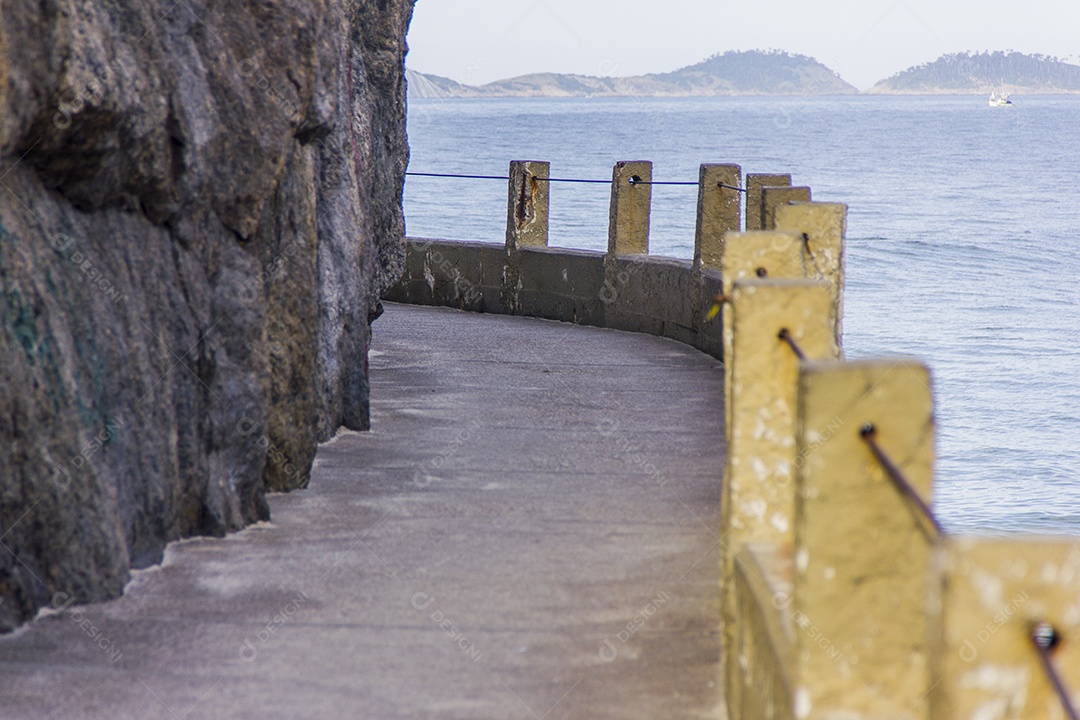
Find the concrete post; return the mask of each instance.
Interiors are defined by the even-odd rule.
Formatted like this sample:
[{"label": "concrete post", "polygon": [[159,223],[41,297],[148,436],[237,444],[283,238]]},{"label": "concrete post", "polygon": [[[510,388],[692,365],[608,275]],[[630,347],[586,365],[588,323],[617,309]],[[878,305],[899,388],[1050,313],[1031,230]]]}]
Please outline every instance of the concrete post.
[{"label": "concrete post", "polygon": [[768,230],[775,229],[775,214],[778,207],[794,202],[811,202],[811,191],[809,187],[803,186],[783,186],[779,187],[765,186],[762,190],[762,210],[761,210],[763,229]]},{"label": "concrete post", "polygon": [[776,208],[776,231],[790,231],[804,236],[804,251],[807,276],[826,282],[834,299],[836,338],[838,346],[842,346],[842,331],[845,245],[847,205],[839,203],[823,203],[813,202],[782,205]]},{"label": "concrete post", "polygon": [[[791,233],[753,231],[744,233],[729,233],[725,236],[724,253],[722,257],[721,271],[723,295],[730,299],[735,281],[763,278],[780,279],[803,279],[806,275],[802,250],[802,236]],[[723,352],[725,379],[725,410],[727,439],[730,444],[732,420],[733,316],[729,306],[722,314]]]},{"label": "concrete post", "polygon": [[865,422],[875,425],[877,443],[928,504],[931,496],[935,430],[929,370],[917,361],[892,360],[843,363],[806,363],[800,369],[795,465],[797,480],[794,566],[794,601],[789,610],[797,613],[794,705],[797,718],[880,717],[926,718],[928,683],[926,602],[926,573],[933,549],[910,505],[894,487],[859,433]]},{"label": "concrete post", "polygon": [[745,229],[749,231],[766,229],[761,215],[762,202],[762,188],[766,186],[778,187],[791,185],[792,178],[790,174],[775,174],[747,173],[745,183],[746,193],[746,218]]},{"label": "concrete post", "polygon": [[731,188],[741,188],[741,169],[739,165],[729,164],[701,164],[699,171],[699,188],[694,253],[694,272],[709,269],[721,270],[724,235],[729,232],[741,231],[741,193]]},{"label": "concrete post", "polygon": [[608,251],[609,255],[648,254],[652,187],[652,163],[648,161],[619,161],[613,168],[609,217],[609,230]]},{"label": "concrete post", "polygon": [[537,179],[550,177],[550,163],[538,161],[511,161],[509,169],[508,190],[508,206],[506,232],[506,246],[512,250],[522,246],[547,246],[549,230],[549,182]]},{"label": "concrete post", "polygon": [[796,458],[794,441],[797,379],[800,362],[792,348],[777,336],[783,328],[788,330],[808,358],[835,358],[836,353],[829,313],[831,298],[823,286],[808,280],[736,280],[731,293],[734,337],[731,361],[733,391],[727,402],[731,409],[730,443],[722,493],[721,528],[721,567],[726,687],[732,693],[738,683],[739,659],[735,656],[737,625],[734,574],[734,557],[745,542],[776,542],[787,545],[792,542],[795,507],[794,467]]},{"label": "concrete post", "polygon": [[938,550],[931,586],[930,617],[931,678],[930,720],[952,720],[956,718],[1008,718],[1018,720],[1065,719],[1029,639],[1032,622],[1049,622],[1064,640],[1053,653],[1053,663],[1076,699],[1080,677],[1080,645],[1075,640],[1080,634],[1080,551],[1075,538],[948,537]]}]

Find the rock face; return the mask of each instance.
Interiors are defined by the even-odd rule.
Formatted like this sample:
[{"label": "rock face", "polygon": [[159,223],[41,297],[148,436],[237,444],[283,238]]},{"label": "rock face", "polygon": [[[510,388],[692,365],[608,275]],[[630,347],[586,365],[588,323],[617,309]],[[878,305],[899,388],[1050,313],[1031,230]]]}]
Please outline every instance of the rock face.
[{"label": "rock face", "polygon": [[368,427],[368,317],[380,291],[397,279],[403,261],[401,191],[406,162],[404,54],[413,0],[284,0],[268,3],[150,0],[6,0],[0,11],[0,428],[0,631],[15,627],[61,592],[91,602],[119,595],[131,569],[159,562],[166,542],[191,534],[222,534],[268,516],[263,492],[304,487],[318,440],[328,439],[340,427]]}]

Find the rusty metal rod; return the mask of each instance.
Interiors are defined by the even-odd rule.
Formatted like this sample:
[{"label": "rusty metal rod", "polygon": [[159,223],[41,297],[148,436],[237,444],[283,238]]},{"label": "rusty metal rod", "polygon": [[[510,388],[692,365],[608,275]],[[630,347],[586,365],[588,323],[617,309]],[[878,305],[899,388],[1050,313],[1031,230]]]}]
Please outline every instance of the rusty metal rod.
[{"label": "rusty metal rod", "polygon": [[875,458],[885,471],[886,475],[900,492],[918,511],[923,518],[930,523],[937,537],[944,536],[946,532],[930,508],[906,478],[902,472],[883,451],[876,441],[876,429],[872,423],[865,423],[860,430],[860,436],[868,446]]},{"label": "rusty metal rod", "polygon": [[818,262],[817,256],[813,252],[811,248],[810,237],[805,231],[802,236],[806,252],[813,264],[821,280],[825,280],[827,279],[825,274]]},{"label": "rusty metal rod", "polygon": [[777,336],[779,340],[786,342],[799,360],[805,362],[807,357],[793,337],[787,328],[783,328],[778,332]]},{"label": "rusty metal rod", "polygon": [[1038,622],[1033,625],[1030,637],[1040,659],[1042,667],[1056,694],[1069,720],[1080,720],[1070,698],[1070,694],[1053,663],[1051,654],[1060,642],[1060,636],[1057,630],[1047,622]]}]

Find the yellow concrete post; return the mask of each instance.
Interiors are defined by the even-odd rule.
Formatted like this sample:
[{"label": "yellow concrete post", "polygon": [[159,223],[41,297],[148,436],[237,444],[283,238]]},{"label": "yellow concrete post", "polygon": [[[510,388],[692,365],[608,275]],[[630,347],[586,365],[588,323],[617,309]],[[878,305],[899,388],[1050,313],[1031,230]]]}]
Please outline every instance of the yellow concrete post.
[{"label": "yellow concrete post", "polygon": [[[803,243],[800,235],[789,233],[754,231],[743,233],[729,233],[725,236],[724,253],[721,259],[722,294],[730,299],[735,281],[759,278],[786,279],[803,279],[806,275],[801,247]],[[732,312],[726,311],[722,313],[725,381],[725,410],[727,439],[730,443],[732,389],[731,385],[732,355]]]},{"label": "yellow concrete post", "polygon": [[790,174],[747,173],[746,177],[745,186],[746,191],[745,230],[750,231],[765,229],[761,212],[762,204],[762,188],[766,186],[787,186],[791,185],[792,178]]},{"label": "yellow concrete post", "polygon": [[926,576],[933,547],[911,505],[892,484],[859,432],[864,423],[874,424],[876,442],[926,502],[930,503],[935,433],[929,370],[918,362],[902,360],[806,364],[800,370],[796,456],[797,482],[793,611],[798,612],[794,703],[797,718],[925,718],[927,713],[928,669],[926,638]]},{"label": "yellow concrete post", "polygon": [[842,333],[844,270],[847,204],[812,202],[808,203],[793,203],[777,207],[775,213],[775,230],[795,232],[802,235],[804,239],[803,249],[807,276],[827,283],[834,300],[836,335],[837,344],[842,347]]},{"label": "yellow concrete post", "polygon": [[612,255],[647,254],[649,247],[649,233],[652,189],[652,163],[647,161],[620,161],[613,168],[609,217],[608,253]]},{"label": "yellow concrete post", "polygon": [[730,694],[738,684],[739,662],[733,655],[737,622],[735,615],[734,557],[744,543],[751,541],[790,544],[793,536],[794,509],[795,415],[799,357],[779,335],[785,328],[808,358],[836,358],[836,351],[830,318],[831,298],[826,288],[810,280],[768,279],[763,280],[736,280],[732,288],[733,346],[730,362],[732,377],[730,441],[721,502],[721,566],[726,685]]},{"label": "yellow concrete post", "polygon": [[506,232],[506,246],[515,249],[522,246],[547,246],[549,230],[549,182],[544,181],[550,176],[550,166],[549,162],[533,161],[512,161],[509,168],[508,185],[508,204]]},{"label": "yellow concrete post", "polygon": [[694,267],[697,272],[708,269],[721,269],[724,237],[728,232],[737,232],[741,230],[741,193],[736,188],[741,188],[741,169],[739,165],[729,164],[701,164],[699,171],[699,188],[694,253]]},{"label": "yellow concrete post", "polygon": [[765,186],[762,190],[762,221],[764,230],[771,230],[776,228],[775,214],[778,207],[794,202],[811,202],[811,191],[809,187],[803,186],[783,186],[779,187]]},{"label": "yellow concrete post", "polygon": [[1049,622],[1063,639],[1051,658],[1075,701],[1080,701],[1080,549],[1075,538],[1029,537],[1018,538],[950,537],[938,548],[931,588],[931,669],[930,720],[948,720],[974,718],[992,720],[1065,720],[1065,715],[1029,639],[1033,622]]}]

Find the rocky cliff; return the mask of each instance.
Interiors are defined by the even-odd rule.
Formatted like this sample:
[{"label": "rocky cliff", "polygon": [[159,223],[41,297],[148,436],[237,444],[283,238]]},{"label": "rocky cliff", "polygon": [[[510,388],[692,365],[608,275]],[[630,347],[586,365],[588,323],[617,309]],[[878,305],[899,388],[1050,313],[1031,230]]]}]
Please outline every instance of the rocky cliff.
[{"label": "rocky cliff", "polygon": [[62,592],[88,602],[119,595],[131,569],[158,562],[168,541],[192,534],[222,534],[268,516],[264,492],[305,486],[316,444],[342,427],[361,430],[368,425],[367,351],[370,316],[379,291],[395,280],[403,260],[401,190],[407,155],[405,132],[404,40],[413,0],[283,0],[273,3],[197,0],[6,0],[0,7],[0,426],[0,630],[11,629]]}]

